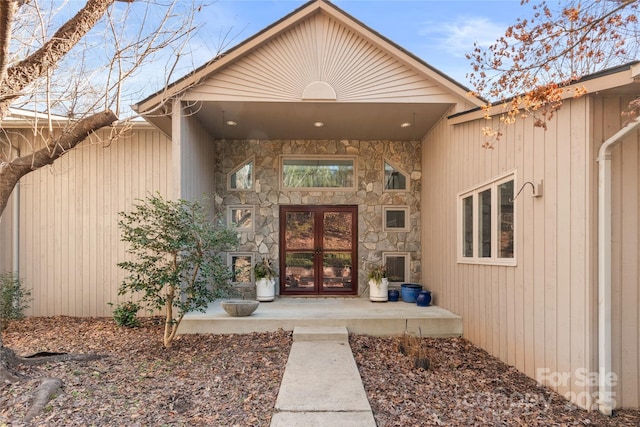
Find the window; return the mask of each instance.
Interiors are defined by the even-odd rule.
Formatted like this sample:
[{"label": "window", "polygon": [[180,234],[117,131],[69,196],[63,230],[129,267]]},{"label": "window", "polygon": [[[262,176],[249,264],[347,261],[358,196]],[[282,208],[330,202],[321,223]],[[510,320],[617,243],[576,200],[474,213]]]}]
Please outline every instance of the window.
[{"label": "window", "polygon": [[232,282],[238,284],[251,284],[253,281],[253,273],[254,257],[252,253],[229,253],[229,264],[231,268],[232,276]]},{"label": "window", "polygon": [[349,190],[355,190],[356,173],[355,168],[355,158],[350,156],[327,157],[313,156],[282,156],[281,160],[282,164],[281,170],[282,172],[281,182],[284,189],[327,189],[334,190],[338,189]]},{"label": "window", "polygon": [[254,206],[239,205],[237,206],[228,206],[227,211],[227,220],[229,225],[233,225],[237,231],[253,231],[254,227]]},{"label": "window", "polygon": [[249,159],[231,172],[229,173],[228,178],[228,190],[249,190],[253,189],[253,167],[254,163],[253,159]]},{"label": "window", "polygon": [[387,276],[389,283],[406,283],[410,282],[410,273],[409,269],[410,265],[410,258],[409,253],[391,252],[383,253],[383,265],[385,265],[387,270]]},{"label": "window", "polygon": [[458,244],[459,262],[512,265],[516,265],[514,246],[514,191],[515,173],[510,173],[459,195],[459,221]]},{"label": "window", "polygon": [[383,209],[383,231],[409,231],[409,208],[406,206],[384,206]]},{"label": "window", "polygon": [[385,191],[406,191],[408,188],[407,182],[408,184],[407,174],[403,172],[385,160],[384,163],[384,187]]}]

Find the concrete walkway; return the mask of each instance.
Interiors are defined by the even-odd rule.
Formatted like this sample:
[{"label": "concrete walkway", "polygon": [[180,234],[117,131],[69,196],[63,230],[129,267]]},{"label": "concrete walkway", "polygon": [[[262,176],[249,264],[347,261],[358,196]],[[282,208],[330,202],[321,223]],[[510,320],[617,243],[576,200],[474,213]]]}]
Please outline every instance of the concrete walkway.
[{"label": "concrete walkway", "polygon": [[348,333],[346,327],[294,327],[293,342],[276,402],[274,414],[271,421],[271,427],[375,427],[376,425],[348,340]]}]

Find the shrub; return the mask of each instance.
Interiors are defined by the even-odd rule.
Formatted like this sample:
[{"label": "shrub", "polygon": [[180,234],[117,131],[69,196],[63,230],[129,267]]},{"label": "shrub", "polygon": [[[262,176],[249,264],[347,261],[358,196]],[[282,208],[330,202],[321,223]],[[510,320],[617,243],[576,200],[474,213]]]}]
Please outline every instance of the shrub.
[{"label": "shrub", "polygon": [[140,323],[136,316],[141,307],[140,305],[131,301],[126,302],[117,304],[113,312],[114,319],[117,325],[122,327],[133,328],[138,327]]},{"label": "shrub", "polygon": [[7,327],[10,320],[23,318],[25,311],[29,308],[30,296],[30,290],[26,289],[20,279],[11,272],[0,273],[0,330],[3,330]]},{"label": "shrub", "polygon": [[139,200],[131,213],[121,212],[120,228],[122,232],[122,240],[130,244],[128,252],[134,259],[117,264],[129,274],[119,288],[119,294],[134,293],[149,311],[165,310],[164,346],[169,348],[182,319],[188,311],[204,311],[209,303],[219,297],[225,296],[231,284],[232,273],[220,255],[222,251],[234,249],[238,242],[237,233],[225,226],[214,226],[209,215],[200,203],[182,200],[170,201],[158,196],[150,196],[145,200]]}]

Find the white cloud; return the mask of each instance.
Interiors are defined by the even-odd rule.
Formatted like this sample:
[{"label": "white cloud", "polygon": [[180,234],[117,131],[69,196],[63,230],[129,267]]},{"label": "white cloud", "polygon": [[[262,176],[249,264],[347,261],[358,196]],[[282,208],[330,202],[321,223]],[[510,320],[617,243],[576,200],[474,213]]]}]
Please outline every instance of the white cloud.
[{"label": "white cloud", "polygon": [[428,37],[428,47],[432,49],[443,51],[447,54],[453,57],[464,58],[466,53],[472,52],[475,42],[481,46],[486,47],[493,43],[504,34],[507,26],[500,23],[492,22],[489,18],[481,17],[473,17],[457,16],[454,21],[433,23],[434,22],[426,23],[419,32],[419,35]]}]

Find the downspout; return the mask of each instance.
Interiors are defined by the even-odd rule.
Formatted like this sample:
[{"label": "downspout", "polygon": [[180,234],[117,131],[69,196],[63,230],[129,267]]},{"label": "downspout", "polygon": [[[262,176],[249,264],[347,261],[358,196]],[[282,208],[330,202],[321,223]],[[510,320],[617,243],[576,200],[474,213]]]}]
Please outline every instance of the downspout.
[{"label": "downspout", "polygon": [[[20,274],[19,249],[20,237],[19,233],[20,217],[20,210],[19,206],[20,202],[20,182],[18,181],[15,186],[13,192],[12,221],[12,273],[15,278],[20,279]],[[20,158],[20,149],[16,147],[16,158]]]},{"label": "downspout", "polygon": [[20,202],[20,184],[18,181],[13,191],[13,197],[12,218],[13,216],[12,225],[12,271],[15,278],[20,279],[19,249],[19,245],[20,239],[19,240],[20,210],[19,206]]},{"label": "downspout", "polygon": [[640,117],[636,117],[633,121],[608,139],[601,145],[598,156],[599,170],[598,184],[599,188],[598,207],[598,343],[599,349],[598,353],[599,365],[599,411],[606,415],[611,416],[614,408],[614,401],[611,389],[612,384],[611,361],[611,242],[612,235],[611,214],[611,152],[614,146],[620,142],[629,134],[640,127]]}]

